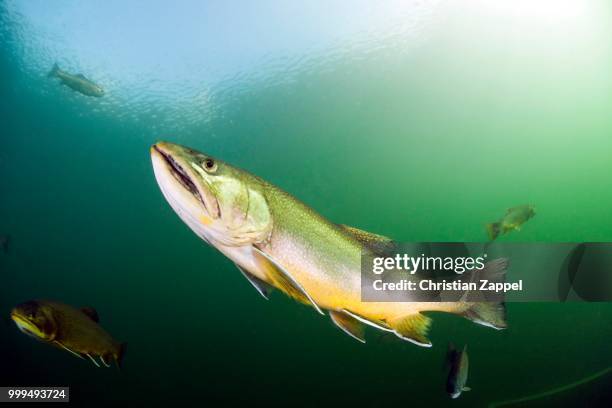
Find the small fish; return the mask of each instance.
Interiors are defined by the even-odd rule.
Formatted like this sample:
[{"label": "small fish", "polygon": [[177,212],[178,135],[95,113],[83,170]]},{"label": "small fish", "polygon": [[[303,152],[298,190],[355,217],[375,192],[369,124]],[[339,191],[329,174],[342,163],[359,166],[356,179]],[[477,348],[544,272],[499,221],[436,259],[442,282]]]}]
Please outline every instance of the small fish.
[{"label": "small fish", "polygon": [[463,351],[457,351],[452,343],[449,343],[449,346],[447,356],[447,363],[450,367],[450,368],[447,380],[446,389],[447,393],[454,399],[458,398],[463,391],[470,391],[471,389],[465,386],[468,376],[468,371],[469,365],[467,351],[467,345],[465,345]]},{"label": "small fish", "polygon": [[101,87],[85,77],[83,74],[71,74],[60,69],[56,62],[47,77],[56,77],[60,79],[63,84],[80,93],[89,96],[98,97],[102,97],[105,93]]},{"label": "small fish", "polygon": [[535,207],[532,205],[521,205],[519,206],[508,209],[500,221],[487,224],[486,227],[489,238],[491,241],[495,240],[498,236],[514,230],[520,231],[522,225],[535,216]]},{"label": "small fish", "polygon": [[90,307],[80,309],[54,301],[42,300],[32,300],[16,306],[11,312],[11,318],[22,332],[39,340],[65,350],[80,358],[88,358],[99,368],[100,364],[110,368],[110,361],[114,360],[119,368],[121,367],[122,359],[125,354],[127,343],[117,343],[98,323],[99,319],[96,310]]},{"label": "small fish", "polygon": [[0,247],[4,253],[8,253],[8,252],[10,237],[9,235],[0,235]]}]

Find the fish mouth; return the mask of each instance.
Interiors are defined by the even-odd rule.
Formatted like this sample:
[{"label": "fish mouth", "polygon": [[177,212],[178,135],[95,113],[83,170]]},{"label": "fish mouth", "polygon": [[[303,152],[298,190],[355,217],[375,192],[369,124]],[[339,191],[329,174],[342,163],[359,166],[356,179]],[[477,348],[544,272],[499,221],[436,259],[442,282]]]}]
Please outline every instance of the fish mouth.
[{"label": "fish mouth", "polygon": [[183,168],[171,155],[160,149],[157,144],[152,146],[152,149],[158,153],[159,153],[165,162],[172,175],[182,186],[199,200],[206,209],[206,206],[201,196],[197,187],[187,172]]},{"label": "fish mouth", "polygon": [[10,316],[17,326],[17,328],[25,334],[30,336],[33,337],[38,337],[40,336],[29,328],[33,325],[32,324],[29,320],[15,312],[11,312]]}]

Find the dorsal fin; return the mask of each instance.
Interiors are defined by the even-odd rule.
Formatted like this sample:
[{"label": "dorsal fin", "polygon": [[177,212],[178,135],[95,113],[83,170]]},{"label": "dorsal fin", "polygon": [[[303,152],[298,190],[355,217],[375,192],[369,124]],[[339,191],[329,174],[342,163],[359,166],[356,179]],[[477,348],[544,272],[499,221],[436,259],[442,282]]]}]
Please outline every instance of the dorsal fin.
[{"label": "dorsal fin", "polygon": [[92,307],[82,307],[84,308],[79,309],[93,321],[97,323],[99,322],[99,317],[97,311]]},{"label": "dorsal fin", "polygon": [[372,233],[353,227],[342,224],[337,224],[342,228],[351,234],[360,242],[375,252],[381,254],[386,254],[395,250],[396,246],[395,241],[388,237]]}]

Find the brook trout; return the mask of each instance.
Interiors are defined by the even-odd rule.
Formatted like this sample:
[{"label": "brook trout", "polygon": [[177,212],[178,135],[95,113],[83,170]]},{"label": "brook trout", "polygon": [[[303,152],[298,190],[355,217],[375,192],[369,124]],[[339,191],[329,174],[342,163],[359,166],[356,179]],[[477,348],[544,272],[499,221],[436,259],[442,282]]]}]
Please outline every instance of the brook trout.
[{"label": "brook trout", "polygon": [[49,71],[48,77],[56,77],[60,79],[61,83],[82,94],[87,96],[100,97],[104,96],[105,93],[102,87],[101,87],[81,74],[71,74],[65,71],[61,70],[57,64],[55,64],[50,72]]},{"label": "brook trout", "polygon": [[[151,148],[152,163],[155,176],[163,195],[180,218],[201,238],[233,261],[240,271],[262,296],[267,298],[274,287],[293,298],[312,307],[322,314],[327,311],[333,321],[341,330],[361,342],[365,342],[364,325],[369,325],[382,330],[392,332],[401,338],[422,346],[432,346],[426,335],[432,319],[420,312],[439,311],[457,314],[481,324],[499,329],[506,327],[504,305],[499,303],[437,302],[361,302],[361,253],[372,253],[393,243],[390,238],[331,222],[294,197],[260,178],[211,156],[183,146],[160,141]],[[505,264],[498,262],[493,268],[505,268]]]},{"label": "brook trout", "polygon": [[531,205],[521,205],[519,206],[508,209],[502,219],[497,222],[489,223],[486,227],[489,238],[492,241],[496,239],[499,235],[505,234],[511,231],[520,231],[522,225],[535,216],[535,207]]},{"label": "brook trout", "polygon": [[58,302],[45,300],[32,300],[16,306],[11,312],[11,318],[22,332],[41,341],[62,349],[80,358],[89,358],[96,366],[100,367],[99,363],[110,368],[110,361],[114,360],[120,368],[127,344],[116,342],[98,323],[99,319],[96,311],[91,307],[79,309]]}]

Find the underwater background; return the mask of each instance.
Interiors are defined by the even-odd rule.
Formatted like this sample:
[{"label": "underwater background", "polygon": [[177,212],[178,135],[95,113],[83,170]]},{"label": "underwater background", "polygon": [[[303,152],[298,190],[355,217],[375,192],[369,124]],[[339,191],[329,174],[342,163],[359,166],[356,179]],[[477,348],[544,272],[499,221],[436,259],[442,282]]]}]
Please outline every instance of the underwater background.
[{"label": "underwater background", "polygon": [[[570,384],[612,365],[612,303],[508,303],[508,330],[496,331],[452,315],[434,314],[430,350],[369,330],[367,345],[357,343],[311,309],[276,293],[266,303],[228,260],[189,231],[163,199],[152,173],[148,147],[160,139],[188,145],[252,172],[286,190],[332,220],[405,241],[485,241],[485,223],[498,219],[508,207],[531,202],[538,214],[519,231],[499,239],[520,242],[612,242],[612,6],[606,1],[354,1],[310,2],[92,1],[0,1],[0,234],[10,234],[9,252],[0,255],[0,311],[5,317],[16,303],[43,297],[97,309],[102,326],[118,340],[129,342],[123,370],[101,368],[23,336],[10,322],[0,325],[0,385],[71,386],[71,401],[85,405],[127,402],[167,405],[171,403],[263,403],[297,406],[439,406],[474,407],[535,394]],[[611,375],[522,406],[611,406]],[[449,340],[460,346],[467,343],[470,357],[469,391],[452,401],[445,392],[444,358]],[[68,72],[84,74],[106,89],[104,98],[85,97],[46,75],[55,63]]]}]

